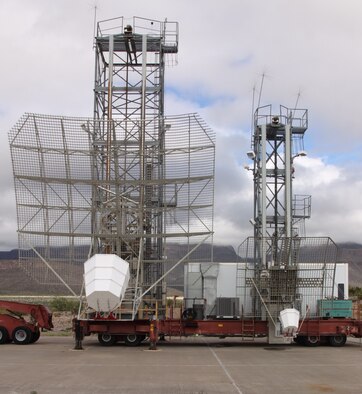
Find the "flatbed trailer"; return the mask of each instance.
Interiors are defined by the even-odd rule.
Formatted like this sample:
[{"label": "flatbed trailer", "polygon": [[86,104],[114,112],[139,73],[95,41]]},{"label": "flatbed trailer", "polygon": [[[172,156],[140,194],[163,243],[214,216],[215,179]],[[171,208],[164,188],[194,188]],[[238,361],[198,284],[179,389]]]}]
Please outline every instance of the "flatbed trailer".
[{"label": "flatbed trailer", "polygon": [[[147,336],[150,340],[150,348],[155,349],[158,338],[171,337],[186,337],[195,335],[224,338],[229,337],[240,337],[247,338],[268,337],[269,325],[267,320],[237,319],[195,320],[177,319],[153,319],[128,320],[101,319],[73,319],[73,326],[76,342],[75,349],[81,349],[84,336],[96,334],[101,345],[108,346],[112,345],[119,341],[124,341],[127,346],[138,346]],[[362,321],[348,318],[339,318],[321,319],[301,319],[297,335],[293,338],[296,343],[307,346],[317,346],[323,343],[327,343],[332,346],[337,347],[343,346],[346,342],[347,336],[362,337]]]}]

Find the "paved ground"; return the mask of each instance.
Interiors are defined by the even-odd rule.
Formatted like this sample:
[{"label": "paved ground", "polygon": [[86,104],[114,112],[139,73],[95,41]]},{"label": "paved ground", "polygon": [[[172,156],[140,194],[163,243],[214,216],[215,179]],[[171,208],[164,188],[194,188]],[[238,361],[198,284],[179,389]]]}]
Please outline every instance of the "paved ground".
[{"label": "paved ground", "polygon": [[22,346],[10,344],[0,346],[0,393],[22,394],[69,393],[116,393],[179,394],[234,393],[238,394],[321,393],[339,393],[343,394],[362,393],[362,347],[359,340],[350,340],[344,348],[333,348],[325,346],[314,348],[294,346],[269,346],[264,343],[245,343],[240,340],[191,338],[181,340],[177,339],[161,344],[158,351],[149,351],[147,344],[137,348],[126,347],[122,344],[109,348],[100,346],[94,338],[85,339],[83,352],[73,350],[73,337],[48,337],[42,336],[37,344]]}]

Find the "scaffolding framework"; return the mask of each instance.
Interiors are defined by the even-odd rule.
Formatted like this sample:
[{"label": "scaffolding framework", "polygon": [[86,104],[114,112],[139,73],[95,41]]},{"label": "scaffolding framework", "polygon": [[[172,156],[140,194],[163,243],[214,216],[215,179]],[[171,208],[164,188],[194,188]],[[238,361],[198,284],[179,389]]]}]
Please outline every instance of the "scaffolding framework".
[{"label": "scaffolding framework", "polygon": [[[335,243],[328,237],[302,237],[279,240],[279,253],[275,261],[275,254],[273,250],[275,239],[267,238],[262,240],[249,237],[239,247],[238,253],[242,261],[237,265],[236,287],[238,296],[243,309],[243,317],[259,319],[267,319],[269,313],[276,322],[279,312],[284,309],[292,306],[299,310],[302,316],[318,317],[317,300],[332,298],[335,291],[335,269],[338,258],[338,249]],[[267,261],[267,268],[260,269],[261,257],[255,261],[255,250],[263,245]],[[285,264],[291,260],[292,264]]]}]

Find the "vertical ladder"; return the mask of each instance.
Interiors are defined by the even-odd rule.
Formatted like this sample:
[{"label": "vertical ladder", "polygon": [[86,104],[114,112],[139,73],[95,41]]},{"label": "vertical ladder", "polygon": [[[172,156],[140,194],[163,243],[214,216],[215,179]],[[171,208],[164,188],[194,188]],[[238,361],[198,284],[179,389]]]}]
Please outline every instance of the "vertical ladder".
[{"label": "vertical ladder", "polygon": [[249,319],[245,320],[243,316],[241,321],[242,323],[242,332],[243,336],[242,337],[242,341],[254,341],[255,339],[255,321],[253,316],[251,319]]}]

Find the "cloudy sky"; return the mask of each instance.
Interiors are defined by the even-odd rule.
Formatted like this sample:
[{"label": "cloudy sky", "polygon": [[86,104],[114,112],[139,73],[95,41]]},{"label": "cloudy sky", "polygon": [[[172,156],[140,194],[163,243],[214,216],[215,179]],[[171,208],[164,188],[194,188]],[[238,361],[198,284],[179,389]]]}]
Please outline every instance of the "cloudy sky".
[{"label": "cloudy sky", "polygon": [[0,37],[2,44],[0,107],[0,185],[0,251],[17,247],[15,200],[7,133],[24,112],[76,116],[92,116],[94,53],[92,49],[94,10],[96,4],[98,21],[123,15],[127,19],[136,16],[159,20],[178,21],[180,30],[178,65],[166,69],[166,113],[173,114],[198,111],[217,134],[215,209],[215,242],[236,246],[253,231],[249,222],[253,208],[252,183],[251,174],[243,168],[250,145],[250,130],[253,88],[259,97],[261,76],[265,74],[260,103],[294,107],[299,94],[298,107],[309,109],[309,127],[305,136],[305,149],[309,155],[295,161],[296,175],[294,190],[297,194],[312,194],[312,218],[306,223],[308,236],[329,235],[337,242],[346,241],[362,242],[362,209],[360,199],[362,195],[362,106],[360,89],[362,85],[362,2],[357,0],[226,0],[217,3],[206,0],[134,0],[130,1],[96,0],[31,0],[0,0]]}]

